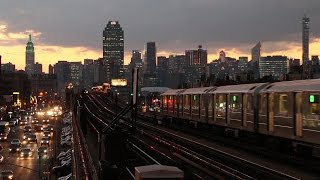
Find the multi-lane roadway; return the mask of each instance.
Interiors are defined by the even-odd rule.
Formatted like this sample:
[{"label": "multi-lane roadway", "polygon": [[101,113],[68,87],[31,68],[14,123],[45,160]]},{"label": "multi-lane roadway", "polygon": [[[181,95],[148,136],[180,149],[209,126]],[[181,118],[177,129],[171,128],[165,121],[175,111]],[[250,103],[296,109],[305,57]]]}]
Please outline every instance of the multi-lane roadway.
[{"label": "multi-lane roadway", "polygon": [[[0,145],[4,148],[0,153],[4,158],[3,162],[0,163],[0,172],[5,170],[9,170],[13,171],[15,180],[33,180],[40,179],[40,176],[45,176],[50,177],[50,164],[53,160],[55,153],[54,154],[55,146],[55,136],[53,133],[50,142],[49,141],[48,153],[47,155],[43,154],[39,157],[38,149],[41,145],[41,140],[43,135],[42,131],[35,131],[35,124],[31,123],[32,119],[31,118],[28,120],[28,124],[32,127],[35,134],[37,138],[37,142],[31,143],[26,142],[28,141],[23,141],[24,129],[25,125],[17,125],[13,127],[10,127],[10,131],[7,137],[7,141],[0,141]],[[20,152],[16,152],[14,153],[10,152],[9,147],[10,149],[10,142],[14,139],[19,139],[22,143],[21,148],[31,148],[31,156],[26,158],[21,156]],[[58,123],[57,124],[58,118],[56,117],[49,117],[49,123],[42,123],[42,119],[43,118],[39,117],[39,122],[38,124],[46,126],[49,124],[53,125],[53,127],[56,127]],[[25,118],[24,116],[20,118]]]}]

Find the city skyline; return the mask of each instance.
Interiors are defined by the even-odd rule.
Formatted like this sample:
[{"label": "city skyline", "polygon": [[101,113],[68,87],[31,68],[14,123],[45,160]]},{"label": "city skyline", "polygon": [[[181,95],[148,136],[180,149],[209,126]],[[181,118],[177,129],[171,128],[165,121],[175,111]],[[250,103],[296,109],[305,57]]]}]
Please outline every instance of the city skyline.
[{"label": "city skyline", "polygon": [[[301,59],[302,54],[301,35],[301,22],[304,13],[310,18],[310,56],[320,54],[320,24],[318,20],[320,15],[313,7],[319,7],[319,2],[311,0],[307,2],[290,1],[286,0],[274,7],[272,2],[266,2],[258,1],[254,3],[248,3],[248,0],[242,0],[238,9],[230,6],[231,1],[189,1],[182,3],[178,0],[171,3],[167,2],[155,2],[157,6],[146,3],[141,0],[136,0],[126,5],[122,2],[112,2],[105,3],[98,1],[88,3],[80,1],[77,5],[79,12],[88,5],[89,9],[101,5],[93,15],[83,13],[79,16],[69,17],[67,9],[73,2],[52,6],[50,2],[35,4],[36,1],[24,2],[18,5],[10,1],[5,2],[1,13],[0,26],[0,53],[3,58],[3,63],[10,62],[16,64],[17,69],[24,69],[25,46],[28,38],[28,34],[32,34],[36,55],[35,61],[42,64],[46,73],[49,64],[55,64],[58,60],[81,61],[86,58],[95,59],[102,57],[101,40],[102,29],[109,20],[118,20],[125,30],[125,65],[130,62],[132,49],[144,50],[145,42],[153,41],[157,42],[157,56],[167,56],[171,54],[184,54],[185,49],[195,49],[200,43],[208,52],[208,62],[218,58],[220,50],[224,50],[228,56],[237,58],[241,56],[250,56],[250,50],[258,41],[262,41],[262,56],[271,55],[282,55]],[[143,7],[138,8],[142,12],[129,10],[120,14],[120,8],[141,6],[143,3]],[[184,9],[194,10],[201,9],[201,13],[191,13],[185,14]],[[107,5],[113,5],[114,9],[105,14],[103,10],[108,9]],[[226,12],[218,13],[222,8],[231,8]],[[146,12],[155,12],[147,16],[149,20],[144,17]],[[253,9],[262,6],[266,7],[258,11]],[[272,14],[267,13],[271,8],[275,8]],[[173,16],[172,20],[165,17],[169,15]],[[51,14],[57,10],[60,14]],[[65,20],[57,17],[65,16]],[[20,19],[16,15],[23,15]],[[41,8],[47,10],[47,12],[39,9]],[[43,16],[35,16],[43,13]],[[33,11],[36,6],[37,11]],[[158,7],[168,7],[163,9]],[[48,22],[46,17],[50,17]],[[202,28],[194,28],[193,26]]]}]

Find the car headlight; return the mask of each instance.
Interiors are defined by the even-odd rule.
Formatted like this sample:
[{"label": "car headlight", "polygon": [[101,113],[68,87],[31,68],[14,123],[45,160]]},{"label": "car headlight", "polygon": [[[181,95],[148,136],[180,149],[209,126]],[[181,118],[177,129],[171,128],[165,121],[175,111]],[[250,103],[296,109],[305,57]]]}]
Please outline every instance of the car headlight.
[{"label": "car headlight", "polygon": [[9,151],[12,151],[11,147],[10,149],[9,147]]},{"label": "car headlight", "polygon": [[29,152],[28,154],[31,155],[33,153]]},{"label": "car headlight", "polygon": [[9,175],[8,177],[9,179],[13,179],[13,175]]},{"label": "car headlight", "polygon": [[40,142],[43,143],[43,141]]},{"label": "car headlight", "polygon": [[44,152],[47,152],[47,150],[44,150]]},{"label": "car headlight", "polygon": [[17,152],[18,151],[21,149],[17,148]]},{"label": "car headlight", "polygon": [[28,140],[31,140],[31,138],[28,138]]},{"label": "car headlight", "polygon": [[7,137],[4,137],[4,139],[7,139]]},{"label": "car headlight", "polygon": [[20,156],[23,157],[24,154],[22,152]]},{"label": "car headlight", "polygon": [[24,140],[26,137],[27,136],[23,136]]}]

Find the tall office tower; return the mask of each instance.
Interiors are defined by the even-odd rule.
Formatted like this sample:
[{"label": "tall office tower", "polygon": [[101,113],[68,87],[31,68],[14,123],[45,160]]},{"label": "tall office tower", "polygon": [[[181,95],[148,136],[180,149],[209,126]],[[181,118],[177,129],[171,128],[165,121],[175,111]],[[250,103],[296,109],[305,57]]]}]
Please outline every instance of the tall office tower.
[{"label": "tall office tower", "polygon": [[251,61],[258,62],[259,62],[259,60],[261,56],[261,42],[258,42],[251,50]]},{"label": "tall office tower", "polygon": [[94,68],[94,85],[98,84],[100,85],[104,83],[105,81],[105,70],[103,64],[103,58],[98,58],[100,59],[94,60],[93,64]]},{"label": "tall office tower", "polygon": [[251,57],[250,68],[253,72],[254,74],[254,78],[257,79],[260,77],[259,66],[259,61],[261,57],[261,42],[258,42],[251,50]]},{"label": "tall office tower", "polygon": [[146,58],[147,68],[147,73],[154,73],[156,70],[156,47],[155,42],[147,42]]},{"label": "tall office tower", "polygon": [[58,75],[57,76],[57,87],[59,96],[64,97],[65,95],[65,88],[68,83],[70,83],[70,73],[71,75],[70,63],[66,61],[57,61],[59,62],[54,65],[54,74]]},{"label": "tall office tower", "polygon": [[83,66],[81,62],[69,62],[70,66],[70,81],[73,85],[74,87],[75,88],[73,89],[78,88],[77,90],[81,90],[83,86],[82,80],[84,79],[82,78],[83,72]]},{"label": "tall office tower", "polygon": [[132,50],[132,55],[130,64],[133,63],[142,63],[142,55],[141,51],[137,50]]},{"label": "tall office tower", "polygon": [[33,65],[33,74],[42,74],[42,64],[41,64],[37,62],[37,63]]},{"label": "tall office tower", "polygon": [[190,66],[198,65],[205,66],[207,65],[207,50],[203,50],[201,45],[197,46],[199,47],[198,50],[186,50],[185,53],[185,57],[188,64]]},{"label": "tall office tower", "polygon": [[54,74],[54,68],[50,63],[48,67],[49,74]]},{"label": "tall office tower", "polygon": [[26,63],[25,70],[28,75],[30,75],[34,73],[33,67],[35,62],[35,56],[33,43],[31,37],[31,35],[29,35],[29,39],[27,43],[26,50]]},{"label": "tall office tower", "polygon": [[286,56],[268,56],[266,57],[262,57],[259,62],[260,76],[261,77],[267,76],[271,76],[276,80],[284,80],[285,76],[288,72],[287,73],[288,67],[288,60]]},{"label": "tall office tower", "polygon": [[302,22],[302,47],[303,45],[302,49],[303,53],[302,55],[303,65],[307,65],[309,60],[309,18],[305,16],[304,15]]},{"label": "tall office tower", "polygon": [[83,76],[83,82],[84,88],[89,89],[93,86],[94,82],[94,66],[93,59],[84,59],[83,73],[82,78]]},{"label": "tall office tower", "polygon": [[238,66],[238,70],[241,72],[247,72],[248,68],[248,57],[239,57]]},{"label": "tall office tower", "polygon": [[311,62],[312,66],[319,65],[319,56],[315,55],[311,57]]},{"label": "tall office tower", "polygon": [[9,63],[3,64],[1,66],[2,72],[5,73],[6,72],[11,73],[15,72],[15,65],[10,62]]},{"label": "tall office tower", "polygon": [[158,86],[165,86],[165,83],[167,79],[168,73],[168,68],[169,58],[168,58],[164,56],[159,56],[157,59],[158,62],[157,67],[157,76],[159,80],[160,85]]},{"label": "tall office tower", "polygon": [[110,83],[112,78],[113,79],[123,78],[124,53],[124,33],[118,21],[109,21],[103,32],[103,62],[105,69],[106,78],[105,80]]}]

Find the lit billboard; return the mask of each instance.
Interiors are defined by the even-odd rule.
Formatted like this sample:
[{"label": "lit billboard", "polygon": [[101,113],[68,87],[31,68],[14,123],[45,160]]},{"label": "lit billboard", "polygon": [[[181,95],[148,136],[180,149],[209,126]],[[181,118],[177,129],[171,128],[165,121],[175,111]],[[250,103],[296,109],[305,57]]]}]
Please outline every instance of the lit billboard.
[{"label": "lit billboard", "polygon": [[111,86],[127,86],[127,79],[112,79],[111,82]]}]

